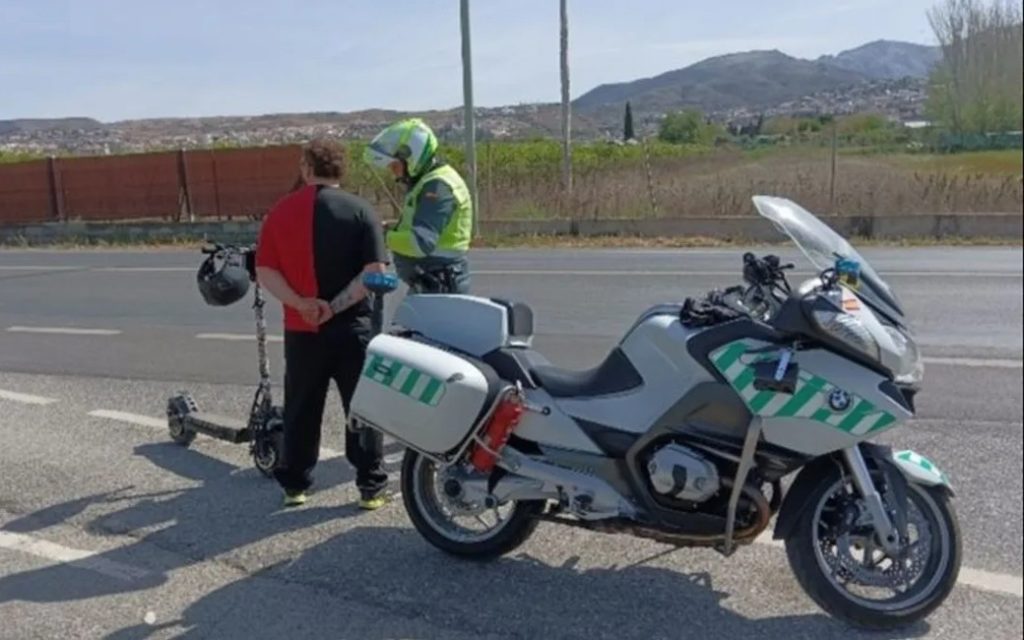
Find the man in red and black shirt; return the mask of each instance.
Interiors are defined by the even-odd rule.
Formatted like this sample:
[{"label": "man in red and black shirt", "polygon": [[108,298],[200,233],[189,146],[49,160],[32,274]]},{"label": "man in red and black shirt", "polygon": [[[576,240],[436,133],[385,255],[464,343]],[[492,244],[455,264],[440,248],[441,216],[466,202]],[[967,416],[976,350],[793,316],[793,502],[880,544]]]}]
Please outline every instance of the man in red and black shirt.
[{"label": "man in red and black shirt", "polygon": [[[305,185],[281,199],[264,219],[259,237],[256,258],[258,281],[284,305],[285,377],[284,432],[283,456],[274,476],[285,491],[285,505],[303,504],[319,451],[323,410],[331,379],[336,383],[347,415],[362,368],[371,331],[371,307],[360,282],[365,271],[383,271],[388,260],[381,224],[369,203],[339,188],[345,165],[344,149],[334,142],[319,140],[305,146],[300,168]],[[382,469],[383,445],[380,433],[365,430],[361,435],[346,428],[346,457],[356,469],[362,508],[381,507],[388,477]],[[347,307],[335,315],[328,301],[348,297]]]}]

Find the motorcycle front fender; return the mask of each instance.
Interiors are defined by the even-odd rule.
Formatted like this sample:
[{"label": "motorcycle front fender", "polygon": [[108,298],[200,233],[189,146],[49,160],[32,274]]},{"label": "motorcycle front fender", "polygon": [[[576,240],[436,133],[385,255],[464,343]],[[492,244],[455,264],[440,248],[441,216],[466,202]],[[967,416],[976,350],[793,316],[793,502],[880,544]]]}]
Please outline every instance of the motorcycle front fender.
[{"label": "motorcycle front fender", "polygon": [[929,486],[941,486],[952,492],[952,487],[947,475],[938,468],[933,462],[911,450],[903,450],[890,452],[891,460],[910,481]]},{"label": "motorcycle front fender", "polygon": [[[788,537],[804,509],[808,507],[807,498],[817,484],[828,481],[841,471],[842,465],[837,456],[828,456],[817,459],[801,471],[785,496],[780,508],[773,535],[774,539],[784,539]],[[952,496],[953,491],[948,478],[936,465],[922,456],[910,450],[893,451],[887,447],[868,443],[861,443],[860,447],[866,457],[872,458],[882,466],[891,465],[900,471],[907,481],[927,486],[940,486]]]}]

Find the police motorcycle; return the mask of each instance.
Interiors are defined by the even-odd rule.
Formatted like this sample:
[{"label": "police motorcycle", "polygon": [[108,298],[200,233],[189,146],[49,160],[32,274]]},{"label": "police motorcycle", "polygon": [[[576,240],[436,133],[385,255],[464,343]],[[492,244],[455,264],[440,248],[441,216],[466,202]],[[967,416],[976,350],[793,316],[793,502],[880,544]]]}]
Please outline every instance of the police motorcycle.
[{"label": "police motorcycle", "polygon": [[[807,210],[786,199],[756,196],[754,208],[792,240],[819,272],[793,289],[777,256],[743,256],[742,285],[644,311],[597,368],[571,372],[554,367],[532,348],[533,314],[527,305],[475,296],[435,294],[407,296],[395,313],[391,327],[369,343],[366,367],[354,395],[351,420],[359,428],[375,428],[406,446],[401,482],[404,506],[416,530],[432,545],[457,556],[487,560],[520,546],[541,522],[636,536],[680,547],[712,547],[727,557],[759,539],[781,540],[796,581],[823,610],[855,627],[896,629],[922,620],[943,603],[959,577],[962,542],[948,477],[931,461],[911,450],[896,450],[872,442],[915,416],[914,396],[924,378],[921,357],[903,309],[890,287],[850,244]],[[796,475],[785,492],[782,479]]]}]

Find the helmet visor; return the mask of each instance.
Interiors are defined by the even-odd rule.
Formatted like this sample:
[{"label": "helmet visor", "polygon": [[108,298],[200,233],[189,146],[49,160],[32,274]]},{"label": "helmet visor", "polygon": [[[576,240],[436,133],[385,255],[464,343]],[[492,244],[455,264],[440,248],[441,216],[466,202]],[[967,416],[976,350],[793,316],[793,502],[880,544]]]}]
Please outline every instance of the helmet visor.
[{"label": "helmet visor", "polygon": [[372,166],[383,169],[388,167],[396,158],[370,145],[365,148],[363,155],[364,162]]}]

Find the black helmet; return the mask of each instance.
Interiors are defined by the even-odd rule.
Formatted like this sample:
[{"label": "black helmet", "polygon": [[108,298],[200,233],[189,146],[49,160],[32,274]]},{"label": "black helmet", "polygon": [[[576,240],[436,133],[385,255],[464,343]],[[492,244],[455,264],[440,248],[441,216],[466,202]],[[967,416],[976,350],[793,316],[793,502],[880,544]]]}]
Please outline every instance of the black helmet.
[{"label": "black helmet", "polygon": [[200,266],[197,275],[197,284],[204,301],[210,306],[225,306],[233,304],[244,297],[248,291],[251,276],[247,262],[247,254],[232,248],[219,248],[209,254]]}]

